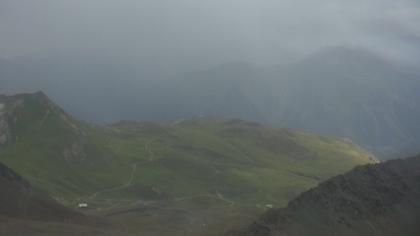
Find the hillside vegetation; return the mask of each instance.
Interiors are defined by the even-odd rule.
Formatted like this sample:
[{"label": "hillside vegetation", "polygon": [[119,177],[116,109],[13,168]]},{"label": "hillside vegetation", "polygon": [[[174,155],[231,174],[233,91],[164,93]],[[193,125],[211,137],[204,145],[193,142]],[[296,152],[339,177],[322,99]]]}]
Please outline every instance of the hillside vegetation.
[{"label": "hillside vegetation", "polygon": [[[162,123],[123,121],[105,126],[92,125],[80,121],[67,114],[44,94],[40,92],[33,94],[23,94],[12,96],[0,96],[0,160],[28,180],[32,185],[47,192],[55,199],[65,205],[75,207],[83,201],[89,204],[88,214],[110,217],[131,228],[135,236],[139,231],[138,224],[143,224],[142,232],[148,235],[214,235],[233,225],[248,222],[265,209],[278,206],[285,206],[289,200],[326,179],[349,170],[357,165],[378,162],[373,156],[348,140],[319,136],[301,131],[271,128],[254,123],[240,120],[225,120],[213,118],[198,118],[178,121],[173,123]],[[164,223],[168,228],[161,228]]]},{"label": "hillside vegetation", "polygon": [[[368,163],[376,161],[373,157],[348,141],[314,135],[298,131],[271,129],[258,124],[235,120],[224,121],[219,119],[199,118],[168,124],[123,121],[109,126],[93,126],[77,121],[51,102],[43,93],[38,93],[0,98],[4,105],[1,117],[3,131],[6,135],[1,148],[1,160],[35,184],[46,189],[57,199],[69,200],[99,191],[96,195],[115,195],[132,198],[179,198],[197,195],[222,196],[244,204],[274,204],[283,205],[293,196],[327,178],[350,169],[355,165]],[[100,191],[114,187],[121,186],[115,191]]]}]

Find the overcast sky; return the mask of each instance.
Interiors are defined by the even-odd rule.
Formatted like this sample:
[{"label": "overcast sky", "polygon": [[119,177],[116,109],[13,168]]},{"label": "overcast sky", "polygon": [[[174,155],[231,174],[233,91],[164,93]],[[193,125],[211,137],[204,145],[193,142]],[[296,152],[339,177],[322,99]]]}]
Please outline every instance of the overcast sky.
[{"label": "overcast sky", "polygon": [[277,64],[312,52],[326,46],[346,45],[363,46],[394,58],[411,62],[420,61],[420,1],[400,0],[224,0],[0,0],[0,58],[25,58],[48,57],[52,55],[106,57],[120,61],[171,70],[176,68],[187,69],[198,67],[206,67],[232,61],[244,61],[259,64]]}]

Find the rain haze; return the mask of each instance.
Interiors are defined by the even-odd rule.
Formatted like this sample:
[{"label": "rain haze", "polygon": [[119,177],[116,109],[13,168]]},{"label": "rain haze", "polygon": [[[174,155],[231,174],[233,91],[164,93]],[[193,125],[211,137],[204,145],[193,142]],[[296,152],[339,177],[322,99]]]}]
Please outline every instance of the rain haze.
[{"label": "rain haze", "polygon": [[[96,123],[111,123],[126,119],[164,121],[171,121],[197,116],[214,116],[228,118],[240,118],[277,126],[307,129],[322,133],[354,137],[353,132],[339,132],[325,124],[307,124],[315,120],[329,120],[310,113],[311,106],[307,101],[317,101],[319,113],[326,107],[335,107],[339,104],[326,104],[334,100],[344,99],[335,96],[360,88],[351,88],[345,84],[331,88],[322,85],[332,85],[330,79],[340,77],[355,81],[369,74],[369,79],[383,77],[399,77],[402,85],[407,81],[400,78],[413,77],[419,74],[420,52],[420,4],[416,1],[370,0],[366,1],[288,0],[207,0],[203,1],[183,0],[124,0],[120,1],[98,0],[41,0],[37,1],[19,0],[1,0],[0,5],[0,35],[1,81],[0,92],[8,94],[42,90],[66,110],[80,119]],[[322,73],[317,61],[333,61],[342,63],[343,68],[336,65]],[[305,80],[311,77],[315,80],[322,78],[312,89],[310,93],[304,91],[309,85]],[[329,98],[310,98],[311,93],[329,95]],[[310,68],[317,68],[317,76]],[[290,108],[297,114],[291,116]],[[299,70],[299,77],[292,70]],[[390,94],[383,89],[382,94]]]},{"label": "rain haze", "polygon": [[295,1],[285,0],[281,1],[269,0],[262,1],[250,0],[219,0],[207,1],[179,0],[175,1],[165,0],[112,1],[106,0],[41,0],[37,1],[19,0],[2,0],[0,4],[0,52],[3,59],[83,56],[120,61],[170,73],[181,70],[192,70],[234,61],[242,61],[265,65],[274,65],[301,57],[324,47],[342,45],[362,46],[408,62],[419,61],[420,14],[419,3],[415,1],[394,1],[386,0],[350,1],[303,0]]}]

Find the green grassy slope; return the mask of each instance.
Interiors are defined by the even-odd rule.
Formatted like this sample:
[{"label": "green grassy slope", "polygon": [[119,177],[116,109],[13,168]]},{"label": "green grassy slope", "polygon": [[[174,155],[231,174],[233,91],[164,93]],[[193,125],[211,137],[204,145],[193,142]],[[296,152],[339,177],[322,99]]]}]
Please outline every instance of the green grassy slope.
[{"label": "green grassy slope", "polygon": [[[331,138],[322,137],[302,132],[294,132],[287,130],[274,130],[259,125],[238,120],[227,121],[203,118],[181,122],[175,125],[161,125],[142,123],[124,122],[112,126],[114,133],[119,133],[120,137],[118,141],[113,140],[107,145],[112,147],[117,156],[125,156],[140,161],[133,181],[133,185],[154,189],[158,192],[177,198],[205,195],[222,197],[236,203],[249,205],[262,204],[285,205],[288,200],[304,190],[314,186],[320,181],[350,169],[356,165],[374,161],[371,156],[351,143]],[[135,154],[143,152],[137,147],[144,147],[143,153],[153,152],[153,160],[142,159]]]},{"label": "green grassy slope", "polygon": [[200,118],[169,124],[126,121],[107,126],[92,126],[74,119],[55,105],[42,93],[0,97],[0,104],[4,104],[0,112],[0,131],[7,134],[5,140],[0,143],[0,160],[22,175],[33,184],[46,190],[54,197],[65,203],[72,204],[80,200],[117,199],[131,200],[135,199],[150,200],[166,199],[179,203],[196,199],[211,205],[220,203],[232,206],[264,206],[268,204],[283,206],[287,201],[303,191],[334,175],[347,171],[356,165],[375,162],[375,158],[350,142],[333,138],[319,136],[303,132],[270,128],[239,120],[226,121],[218,119]]},{"label": "green grassy slope", "polygon": [[1,117],[8,125],[5,129],[8,134],[8,139],[0,148],[0,159],[35,185],[49,191],[53,197],[70,199],[79,195],[88,193],[96,188],[104,188],[113,182],[120,183],[122,176],[110,176],[102,171],[117,168],[109,154],[101,147],[95,145],[90,134],[92,128],[74,119],[52,103],[43,93],[37,93],[0,98],[0,103],[5,104]]}]

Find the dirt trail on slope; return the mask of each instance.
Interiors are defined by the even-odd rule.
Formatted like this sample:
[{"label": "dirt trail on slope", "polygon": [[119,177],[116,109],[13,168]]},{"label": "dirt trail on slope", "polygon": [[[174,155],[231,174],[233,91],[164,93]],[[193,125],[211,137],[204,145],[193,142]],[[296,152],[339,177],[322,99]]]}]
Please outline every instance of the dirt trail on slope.
[{"label": "dirt trail on slope", "polygon": [[130,171],[130,176],[127,182],[121,185],[116,186],[111,188],[98,191],[90,195],[87,199],[91,200],[95,198],[100,194],[108,192],[112,192],[121,189],[131,186],[133,182],[136,171],[137,171],[138,165],[142,165],[147,164],[154,161],[155,160],[155,156],[154,152],[150,149],[150,145],[157,140],[153,139],[146,143],[144,147],[145,147],[145,149],[149,154],[148,160],[139,162],[133,163],[131,173]]},{"label": "dirt trail on slope", "polygon": [[206,194],[201,194],[190,196],[185,197],[181,197],[174,199],[177,202],[181,201],[190,200],[196,198],[205,197],[214,199],[228,203],[229,203],[230,206],[232,206],[236,203],[232,201],[225,198],[221,193],[217,191],[216,195]]}]

